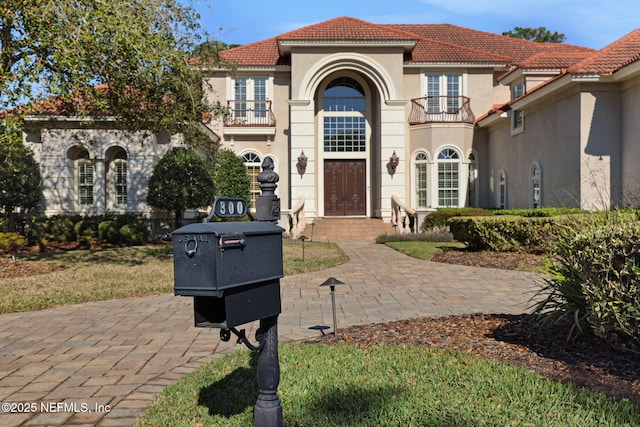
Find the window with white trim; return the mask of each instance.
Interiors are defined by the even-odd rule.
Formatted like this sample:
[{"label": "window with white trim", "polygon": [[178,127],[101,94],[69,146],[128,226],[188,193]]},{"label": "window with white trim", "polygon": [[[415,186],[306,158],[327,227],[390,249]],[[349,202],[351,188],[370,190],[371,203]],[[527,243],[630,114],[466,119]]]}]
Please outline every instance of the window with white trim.
[{"label": "window with white trim", "polygon": [[268,77],[238,77],[233,80],[234,90],[233,98],[234,102],[233,109],[234,118],[238,119],[245,118],[265,118],[268,110],[267,106],[268,92],[267,86],[268,81]]},{"label": "window with white trim", "polygon": [[[524,126],[524,112],[521,110],[511,110],[511,125],[512,131],[522,131]],[[524,94],[526,89],[524,80],[511,85],[511,101],[515,100]]]},{"label": "window with white trim", "polygon": [[420,151],[415,158],[415,202],[417,208],[428,208],[428,175],[427,171],[428,159],[427,155]]},{"label": "window with white trim", "polygon": [[83,159],[77,161],[77,180],[78,202],[79,206],[89,206],[94,204],[94,166],[92,162]]},{"label": "window with white trim", "polygon": [[445,148],[439,152],[437,157],[438,175],[438,207],[459,207],[459,180],[460,156],[458,152],[451,148]]},{"label": "window with white trim", "polygon": [[257,177],[260,172],[261,168],[261,161],[260,157],[257,153],[251,152],[246,152],[242,157],[250,179],[250,206],[255,207],[255,202],[261,191],[258,183]]},{"label": "window with white trim", "polygon": [[443,112],[457,114],[460,106],[460,97],[462,94],[462,75],[458,73],[426,73],[427,114],[438,114]]},{"label": "window with white trim", "polygon": [[472,152],[468,157],[469,164],[468,171],[467,196],[467,207],[474,207],[476,204],[476,198],[477,170],[476,155]]},{"label": "window with white trim", "polygon": [[506,209],[507,205],[507,190],[506,173],[500,170],[498,178],[498,207],[501,209]]},{"label": "window with white trim", "polygon": [[364,89],[356,80],[348,77],[342,77],[334,80],[328,85],[323,94],[323,135],[325,152],[366,152],[366,101]]},{"label": "window with white trim", "polygon": [[530,191],[530,207],[535,209],[541,207],[541,175],[539,166],[536,164],[534,164],[531,169],[530,180],[531,180]]}]

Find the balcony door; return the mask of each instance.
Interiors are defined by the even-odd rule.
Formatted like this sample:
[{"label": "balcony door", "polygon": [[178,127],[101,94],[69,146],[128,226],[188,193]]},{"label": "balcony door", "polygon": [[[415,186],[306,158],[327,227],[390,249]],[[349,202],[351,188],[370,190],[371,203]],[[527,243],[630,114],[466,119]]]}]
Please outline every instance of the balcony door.
[{"label": "balcony door", "polygon": [[366,160],[325,160],[324,165],[324,189],[325,193],[324,197],[325,205],[324,210],[326,216],[355,216],[366,215]]}]

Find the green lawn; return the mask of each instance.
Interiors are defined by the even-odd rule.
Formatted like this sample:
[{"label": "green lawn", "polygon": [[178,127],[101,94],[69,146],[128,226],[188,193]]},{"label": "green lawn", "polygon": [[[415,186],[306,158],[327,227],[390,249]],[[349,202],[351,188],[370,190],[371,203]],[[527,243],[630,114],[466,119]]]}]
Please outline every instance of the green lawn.
[{"label": "green lawn", "polygon": [[[102,300],[173,292],[173,266],[172,247],[168,245],[117,248],[100,250],[78,250],[55,253],[32,254],[19,256],[18,263],[40,262],[54,264],[63,268],[54,272],[23,277],[0,279],[0,313],[45,309],[63,305]],[[335,243],[305,242],[305,260],[302,262],[301,242],[285,240],[283,246],[285,275],[289,275],[331,267],[349,260]]]},{"label": "green lawn", "polygon": [[[282,402],[285,426],[351,426],[539,426],[556,427],[640,426],[640,408],[627,401],[616,401],[600,394],[542,378],[534,373],[502,363],[452,351],[414,346],[381,346],[364,349],[342,344],[334,346],[305,343],[280,344],[281,381],[278,392]],[[138,419],[138,426],[253,426],[252,413],[258,393],[255,368],[257,354],[239,350],[226,357],[207,363],[190,375],[167,387]]]},{"label": "green lawn", "polygon": [[412,257],[425,260],[430,260],[436,253],[441,252],[445,248],[463,248],[466,246],[462,243],[456,242],[441,242],[419,241],[396,241],[394,242],[385,242],[386,245]]}]

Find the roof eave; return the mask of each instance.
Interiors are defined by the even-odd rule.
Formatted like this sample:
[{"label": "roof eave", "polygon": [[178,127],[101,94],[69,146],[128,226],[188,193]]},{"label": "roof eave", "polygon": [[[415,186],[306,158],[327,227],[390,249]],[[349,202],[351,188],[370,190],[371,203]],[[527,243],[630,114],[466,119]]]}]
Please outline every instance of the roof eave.
[{"label": "roof eave", "polygon": [[329,46],[350,47],[402,47],[405,52],[411,52],[419,40],[350,40],[346,39],[344,40],[277,40],[278,48],[281,55],[290,54],[293,47],[325,47]]}]

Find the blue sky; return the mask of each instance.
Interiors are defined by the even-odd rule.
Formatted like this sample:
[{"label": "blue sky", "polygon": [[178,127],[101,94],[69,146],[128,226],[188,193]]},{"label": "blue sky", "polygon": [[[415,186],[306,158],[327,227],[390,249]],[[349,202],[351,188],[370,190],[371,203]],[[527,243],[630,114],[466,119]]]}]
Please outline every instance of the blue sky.
[{"label": "blue sky", "polygon": [[185,3],[190,3],[200,13],[203,26],[218,39],[227,43],[246,44],[266,39],[297,28],[342,16],[349,16],[375,23],[423,23],[436,24],[447,23],[499,34],[517,27],[542,27],[565,34],[567,43],[600,49],[640,26],[640,3],[636,0],[620,0],[609,2],[598,0],[538,0],[534,1],[516,0],[292,0],[236,0],[181,0]]}]

